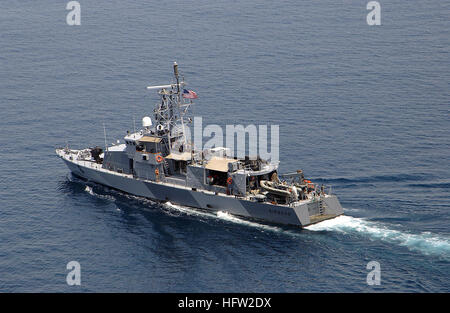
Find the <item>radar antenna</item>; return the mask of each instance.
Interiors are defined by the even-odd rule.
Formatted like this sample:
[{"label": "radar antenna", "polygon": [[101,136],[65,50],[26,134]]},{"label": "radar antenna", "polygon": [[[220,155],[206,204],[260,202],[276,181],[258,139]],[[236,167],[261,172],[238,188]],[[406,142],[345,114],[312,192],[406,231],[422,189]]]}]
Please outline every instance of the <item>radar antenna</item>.
[{"label": "radar antenna", "polygon": [[160,95],[160,101],[154,110],[155,129],[156,135],[162,138],[167,146],[169,153],[173,146],[187,144],[187,140],[185,136],[184,127],[193,119],[185,119],[193,100],[189,100],[182,97],[183,89],[186,84],[183,79],[180,79],[180,76],[177,62],[174,62],[173,67],[175,82],[171,84],[152,86],[148,86],[146,90],[158,90],[158,94]]}]

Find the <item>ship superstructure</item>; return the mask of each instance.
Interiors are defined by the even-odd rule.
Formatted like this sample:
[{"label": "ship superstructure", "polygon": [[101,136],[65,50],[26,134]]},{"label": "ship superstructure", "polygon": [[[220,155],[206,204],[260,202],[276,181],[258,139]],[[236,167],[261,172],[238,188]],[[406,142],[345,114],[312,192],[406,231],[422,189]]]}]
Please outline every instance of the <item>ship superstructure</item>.
[{"label": "ship superstructure", "polygon": [[157,90],[160,100],[153,112],[153,118],[145,116],[142,120],[142,129],[132,133],[127,132],[123,144],[75,150],[68,147],[56,149],[56,153],[64,161],[75,176],[135,195],[210,211],[221,211],[240,216],[262,220],[267,222],[305,226],[341,215],[343,210],[336,196],[331,193],[331,189],[313,183],[305,178],[301,170],[286,174],[278,174],[278,163],[272,163],[263,159],[246,157],[242,158],[234,157],[229,149],[222,147],[216,147],[209,149],[196,149],[186,134],[186,128],[192,121],[188,114],[196,94],[185,89],[186,83],[179,73],[178,65],[174,63],[174,82],[166,85],[146,87],[150,90]]}]

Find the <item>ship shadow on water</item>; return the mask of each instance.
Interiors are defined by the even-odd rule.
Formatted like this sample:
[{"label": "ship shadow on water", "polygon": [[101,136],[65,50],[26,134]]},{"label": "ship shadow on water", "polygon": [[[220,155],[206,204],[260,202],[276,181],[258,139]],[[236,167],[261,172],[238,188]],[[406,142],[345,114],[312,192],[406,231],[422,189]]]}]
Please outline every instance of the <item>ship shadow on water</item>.
[{"label": "ship shadow on water", "polygon": [[[234,216],[225,212],[211,212],[177,205],[169,202],[163,203],[140,197],[131,195],[69,175],[66,179],[60,183],[60,190],[67,194],[72,194],[76,199],[83,198],[87,195],[106,212],[111,212],[111,205],[121,213],[121,218],[126,228],[132,232],[136,232],[136,226],[142,226],[146,223],[168,240],[173,236],[168,230],[184,233],[190,231],[189,238],[199,237],[212,238],[211,236],[231,238],[242,236],[252,240],[255,244],[259,243],[269,245],[276,251],[289,253],[287,248],[291,242],[294,246],[301,245],[303,251],[311,251],[320,247],[328,250],[330,242],[344,238],[348,242],[358,245],[376,242],[398,246],[427,255],[436,255],[449,260],[450,242],[448,238],[426,233],[415,234],[396,229],[391,225],[343,214],[339,217],[303,228],[294,226],[275,224],[242,217]],[[285,247],[278,246],[281,241]]]},{"label": "ship shadow on water", "polygon": [[[83,208],[96,211],[97,217],[103,220],[116,236],[122,236],[121,240],[137,248],[138,259],[158,259],[165,263],[176,264],[180,269],[185,267],[185,272],[193,275],[192,279],[196,279],[191,267],[193,263],[226,266],[238,273],[249,265],[245,255],[252,254],[257,259],[264,260],[274,258],[289,268],[298,269],[308,266],[308,260],[321,252],[328,251],[329,235],[306,231],[294,226],[277,225],[229,215],[225,212],[212,213],[168,203],[160,203],[141,197],[137,197],[77,178],[70,175],[60,181],[59,190],[79,205],[80,201],[86,204]],[[253,273],[254,269],[248,267],[247,271],[256,277],[261,274]],[[112,228],[119,227],[117,231]],[[263,278],[258,282],[262,284]]]},{"label": "ship shadow on water", "polygon": [[[276,277],[283,277],[288,271],[292,276],[309,275],[312,280],[325,267],[327,271],[337,270],[357,278],[364,275],[364,268],[361,269],[361,259],[366,260],[378,254],[389,246],[394,245],[398,247],[398,254],[408,257],[415,253],[439,255],[447,260],[447,241],[439,238],[440,249],[434,246],[435,239],[407,233],[386,227],[382,224],[348,216],[311,226],[304,229],[262,222],[230,215],[225,212],[212,213],[168,203],[160,203],[141,197],[134,196],[93,183],[84,181],[70,175],[61,179],[58,190],[64,194],[78,207],[83,204],[83,213],[90,212],[86,219],[92,220],[91,214],[105,222],[108,240],[113,239],[121,246],[126,245],[130,247],[122,250],[132,254],[129,261],[138,264],[166,264],[165,274],[170,275],[174,271],[182,273],[184,279],[201,283],[198,272],[208,269],[209,277],[214,280],[217,270],[230,279],[229,283],[239,281],[243,275],[253,282],[254,291],[267,291],[268,281],[277,284]],[[352,247],[358,251],[359,258],[353,261],[341,260],[342,253]],[[278,266],[267,268],[265,264],[268,260]],[[252,255],[253,267],[248,264],[247,255]],[[327,260],[325,264],[321,262],[312,262],[320,257]],[[279,288],[287,288],[282,283]],[[114,241],[107,244],[114,246]]]},{"label": "ship shadow on water", "polygon": [[167,240],[172,240],[173,234],[168,233],[167,229],[183,233],[189,232],[188,237],[195,241],[199,238],[208,238],[212,240],[219,238],[226,240],[237,240],[241,245],[245,239],[249,246],[259,245],[264,249],[268,248],[275,252],[291,257],[293,248],[307,255],[316,254],[319,247],[325,248],[334,235],[326,231],[322,232],[312,231],[294,226],[277,224],[230,215],[226,212],[211,212],[169,203],[160,203],[153,200],[124,193],[99,184],[85,181],[70,174],[60,183],[60,190],[67,194],[71,194],[75,200],[86,199],[86,195],[97,205],[102,204],[99,208],[106,213],[111,212],[111,204],[115,205],[114,213],[120,212],[120,216],[125,228],[136,233],[136,227],[150,224],[152,229],[159,233]]}]

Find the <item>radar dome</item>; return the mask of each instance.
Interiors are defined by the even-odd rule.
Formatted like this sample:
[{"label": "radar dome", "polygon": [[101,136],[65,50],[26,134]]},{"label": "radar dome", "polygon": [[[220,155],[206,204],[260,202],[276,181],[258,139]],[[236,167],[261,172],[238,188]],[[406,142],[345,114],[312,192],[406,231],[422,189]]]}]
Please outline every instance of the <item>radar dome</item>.
[{"label": "radar dome", "polygon": [[150,117],[147,116],[142,119],[142,123],[143,127],[147,128],[148,127],[152,126],[152,121]]}]

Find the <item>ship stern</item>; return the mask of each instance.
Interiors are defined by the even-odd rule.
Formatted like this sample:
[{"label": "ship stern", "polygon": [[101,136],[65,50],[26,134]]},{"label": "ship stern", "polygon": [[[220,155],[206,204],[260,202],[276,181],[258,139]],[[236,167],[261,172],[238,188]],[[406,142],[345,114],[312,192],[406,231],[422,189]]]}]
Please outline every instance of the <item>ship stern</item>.
[{"label": "ship stern", "polygon": [[312,201],[294,206],[294,210],[303,227],[337,217],[345,213],[336,195],[326,195]]}]

